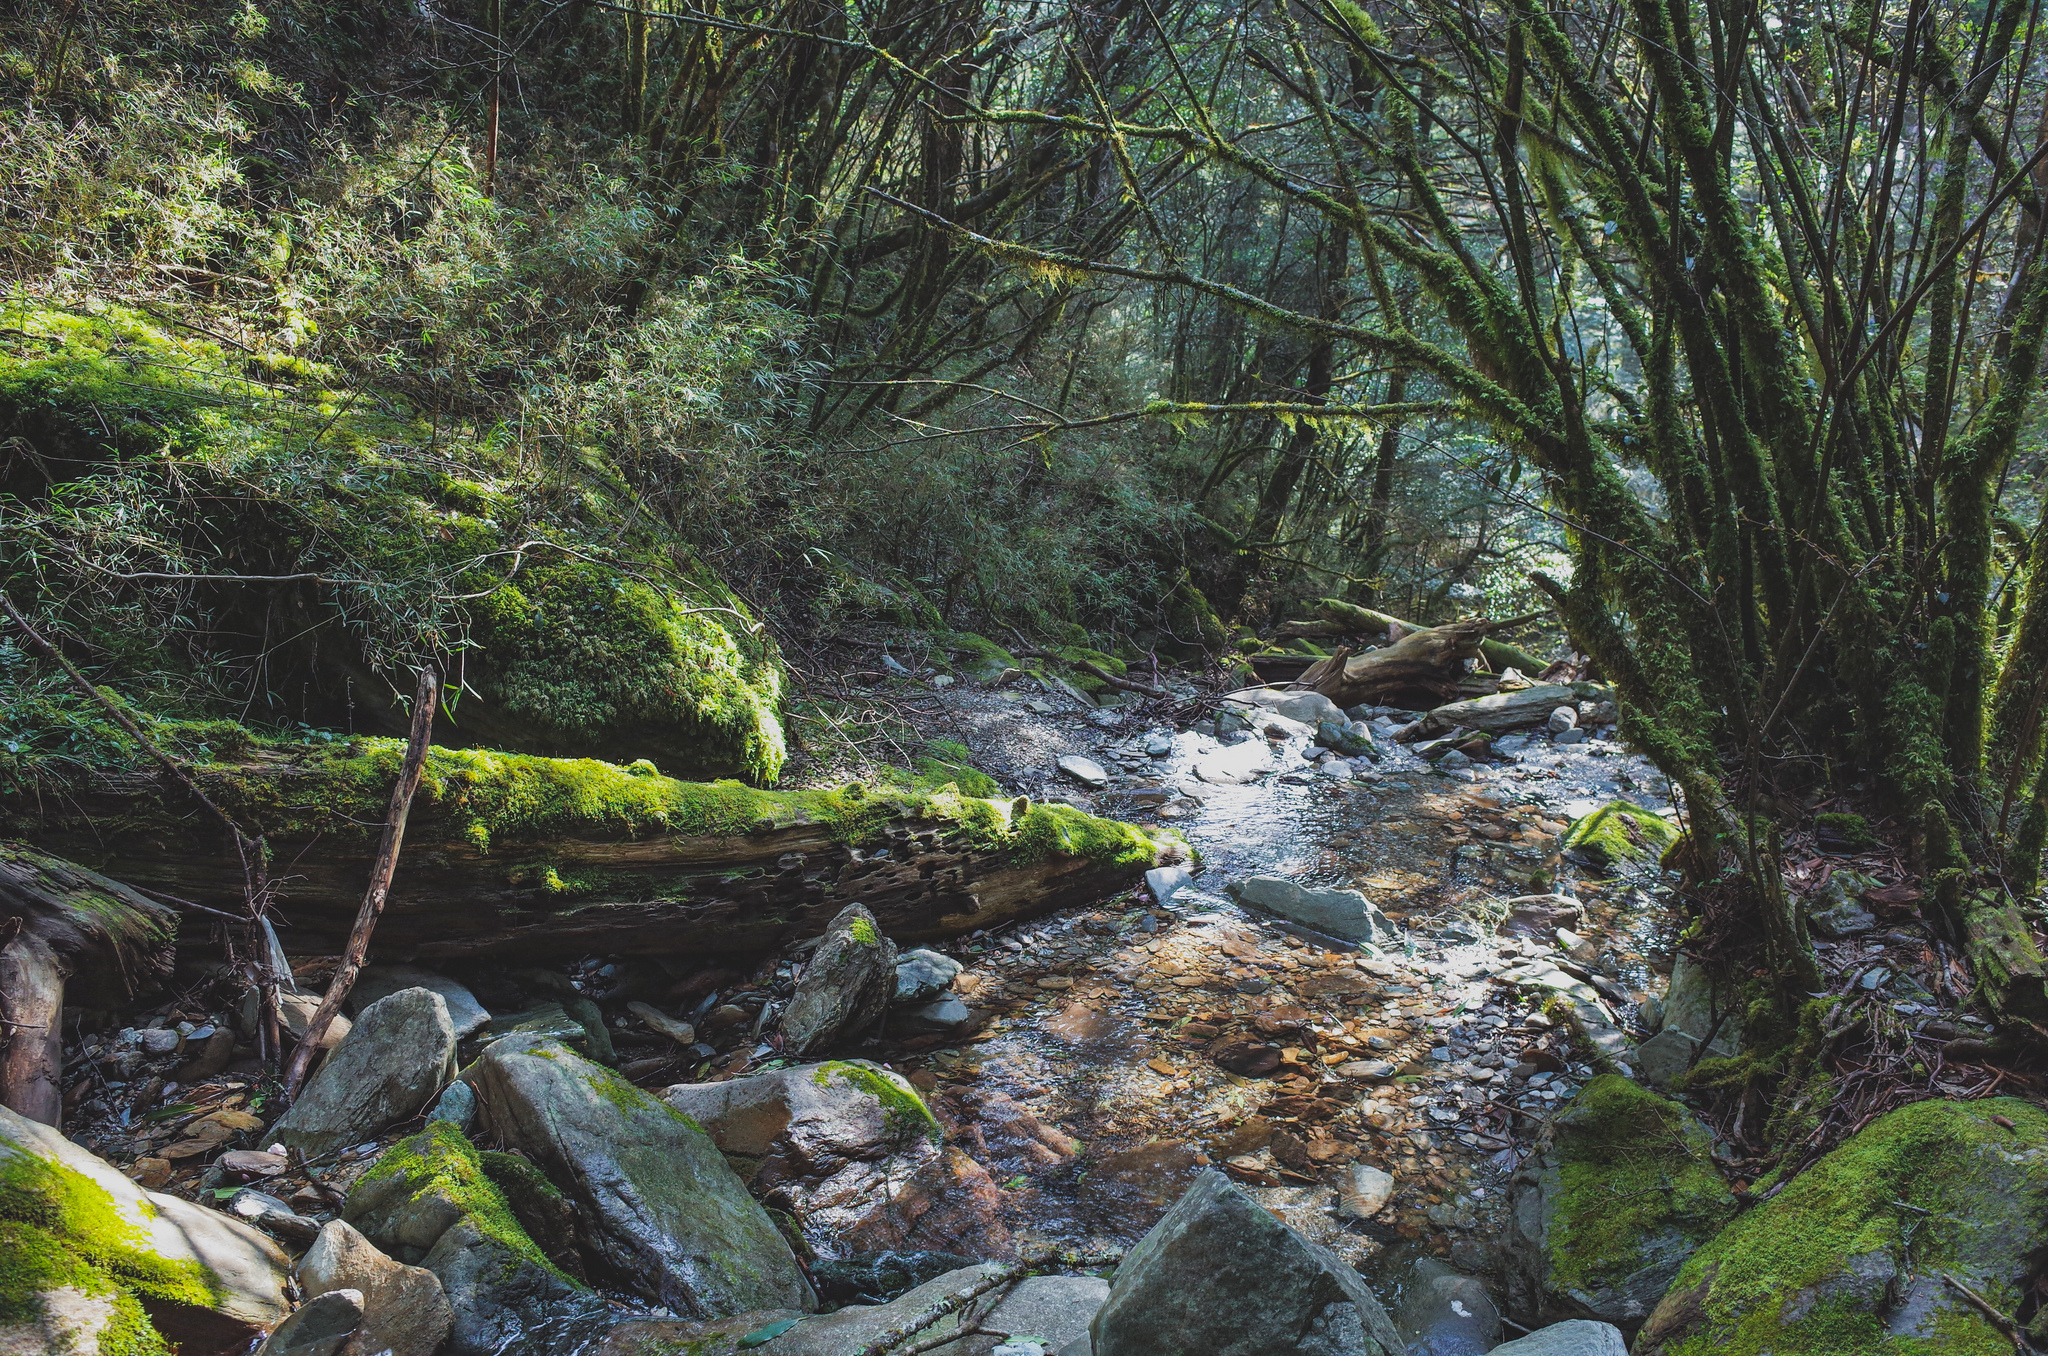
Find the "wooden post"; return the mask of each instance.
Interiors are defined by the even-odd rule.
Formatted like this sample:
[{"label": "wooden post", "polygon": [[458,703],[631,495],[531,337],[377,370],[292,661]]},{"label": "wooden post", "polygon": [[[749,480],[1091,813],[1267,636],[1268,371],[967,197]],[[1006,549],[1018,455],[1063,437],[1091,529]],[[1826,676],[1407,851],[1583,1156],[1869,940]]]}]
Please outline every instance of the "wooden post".
[{"label": "wooden post", "polygon": [[287,1100],[295,1097],[305,1078],[313,1054],[349,992],[367,952],[372,933],[383,908],[394,875],[411,801],[422,777],[438,695],[438,679],[430,667],[420,671],[408,748],[392,798],[378,855],[343,957],[291,1058],[283,1081]]}]

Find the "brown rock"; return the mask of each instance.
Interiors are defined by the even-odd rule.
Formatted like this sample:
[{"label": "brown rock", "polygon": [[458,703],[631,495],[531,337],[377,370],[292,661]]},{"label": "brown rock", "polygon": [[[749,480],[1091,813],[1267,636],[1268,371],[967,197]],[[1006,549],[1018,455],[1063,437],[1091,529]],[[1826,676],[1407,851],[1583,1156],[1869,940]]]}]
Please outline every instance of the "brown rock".
[{"label": "brown rock", "polygon": [[1213,1044],[1209,1050],[1210,1059],[1229,1072],[1248,1077],[1260,1077],[1271,1073],[1280,1067],[1282,1061],[1280,1048],[1241,1037],[1226,1037]]},{"label": "brown rock", "polygon": [[207,1039],[196,1056],[177,1068],[172,1078],[183,1087],[206,1081],[221,1073],[232,1059],[236,1043],[235,1033],[224,1026],[215,1030]]},{"label": "brown rock", "polygon": [[1305,1008],[1290,1005],[1267,1009],[1254,1014],[1252,1020],[1253,1028],[1262,1036],[1275,1037],[1292,1033],[1314,1021],[1314,1015]]},{"label": "brown rock", "polygon": [[127,1175],[141,1187],[152,1191],[168,1182],[173,1171],[173,1164],[160,1156],[137,1158],[130,1166]]},{"label": "brown rock", "polygon": [[384,1254],[347,1223],[338,1220],[326,1223],[297,1268],[302,1293],[317,1294],[336,1289],[351,1289],[362,1293],[363,1323],[334,1356],[367,1356],[388,1351],[390,1356],[430,1356],[450,1334],[454,1312],[437,1277],[425,1268],[404,1265]]},{"label": "brown rock", "polygon": [[246,1179],[275,1177],[286,1171],[289,1164],[283,1155],[251,1150],[232,1150],[220,1155],[219,1166],[228,1174]]},{"label": "brown rock", "polygon": [[1310,1155],[1307,1143],[1295,1131],[1283,1129],[1275,1132],[1268,1146],[1273,1158],[1284,1166],[1299,1172],[1308,1172],[1318,1165]]},{"label": "brown rock", "polygon": [[1348,996],[1372,992],[1373,986],[1366,976],[1354,970],[1345,970],[1309,977],[1294,986],[1299,993],[1306,997]]}]

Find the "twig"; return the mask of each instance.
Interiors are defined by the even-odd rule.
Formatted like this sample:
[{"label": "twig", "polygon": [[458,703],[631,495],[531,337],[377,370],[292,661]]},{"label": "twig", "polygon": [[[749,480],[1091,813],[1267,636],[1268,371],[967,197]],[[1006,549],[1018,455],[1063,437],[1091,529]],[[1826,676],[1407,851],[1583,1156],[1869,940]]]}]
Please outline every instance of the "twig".
[{"label": "twig", "polygon": [[2016,1356],[2034,1356],[2036,1350],[2026,1337],[2015,1319],[2005,1314],[1951,1273],[1943,1273],[1943,1280],[1981,1313],[2014,1344]]},{"label": "twig", "polygon": [[907,1323],[886,1331],[859,1351],[856,1356],[884,1356],[944,1317],[992,1290],[1015,1281],[1026,1271],[1027,1263],[1019,1262],[1005,1265],[974,1282],[945,1296]]},{"label": "twig", "polygon": [[283,1081],[286,1099],[295,1097],[309,1067],[311,1057],[351,988],[367,951],[373,929],[384,905],[395,870],[411,802],[421,780],[438,696],[438,679],[431,666],[420,673],[408,746],[398,780],[394,787],[384,833],[365,894],[341,961],[292,1056]]}]

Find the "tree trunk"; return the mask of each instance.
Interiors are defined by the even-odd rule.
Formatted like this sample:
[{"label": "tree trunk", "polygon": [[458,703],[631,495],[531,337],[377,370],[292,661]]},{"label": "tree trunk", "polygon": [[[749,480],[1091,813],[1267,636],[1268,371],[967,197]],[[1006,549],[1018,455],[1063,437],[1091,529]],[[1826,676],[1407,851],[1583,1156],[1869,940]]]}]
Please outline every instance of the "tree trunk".
[{"label": "tree trunk", "polygon": [[0,1104],[28,1119],[61,1129],[62,1015],[66,974],[54,951],[44,939],[23,930],[0,953],[0,1021],[4,1021],[4,1049],[0,1049]]}]

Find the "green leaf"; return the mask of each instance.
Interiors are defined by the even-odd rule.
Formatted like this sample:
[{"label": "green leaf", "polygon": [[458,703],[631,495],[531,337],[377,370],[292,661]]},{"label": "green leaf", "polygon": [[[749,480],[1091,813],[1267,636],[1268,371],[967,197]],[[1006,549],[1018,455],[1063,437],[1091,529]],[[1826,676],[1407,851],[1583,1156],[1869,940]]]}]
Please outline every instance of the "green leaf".
[{"label": "green leaf", "polygon": [[737,1347],[742,1350],[763,1346],[796,1325],[801,1320],[793,1318],[777,1321],[748,1333],[739,1339]]}]

